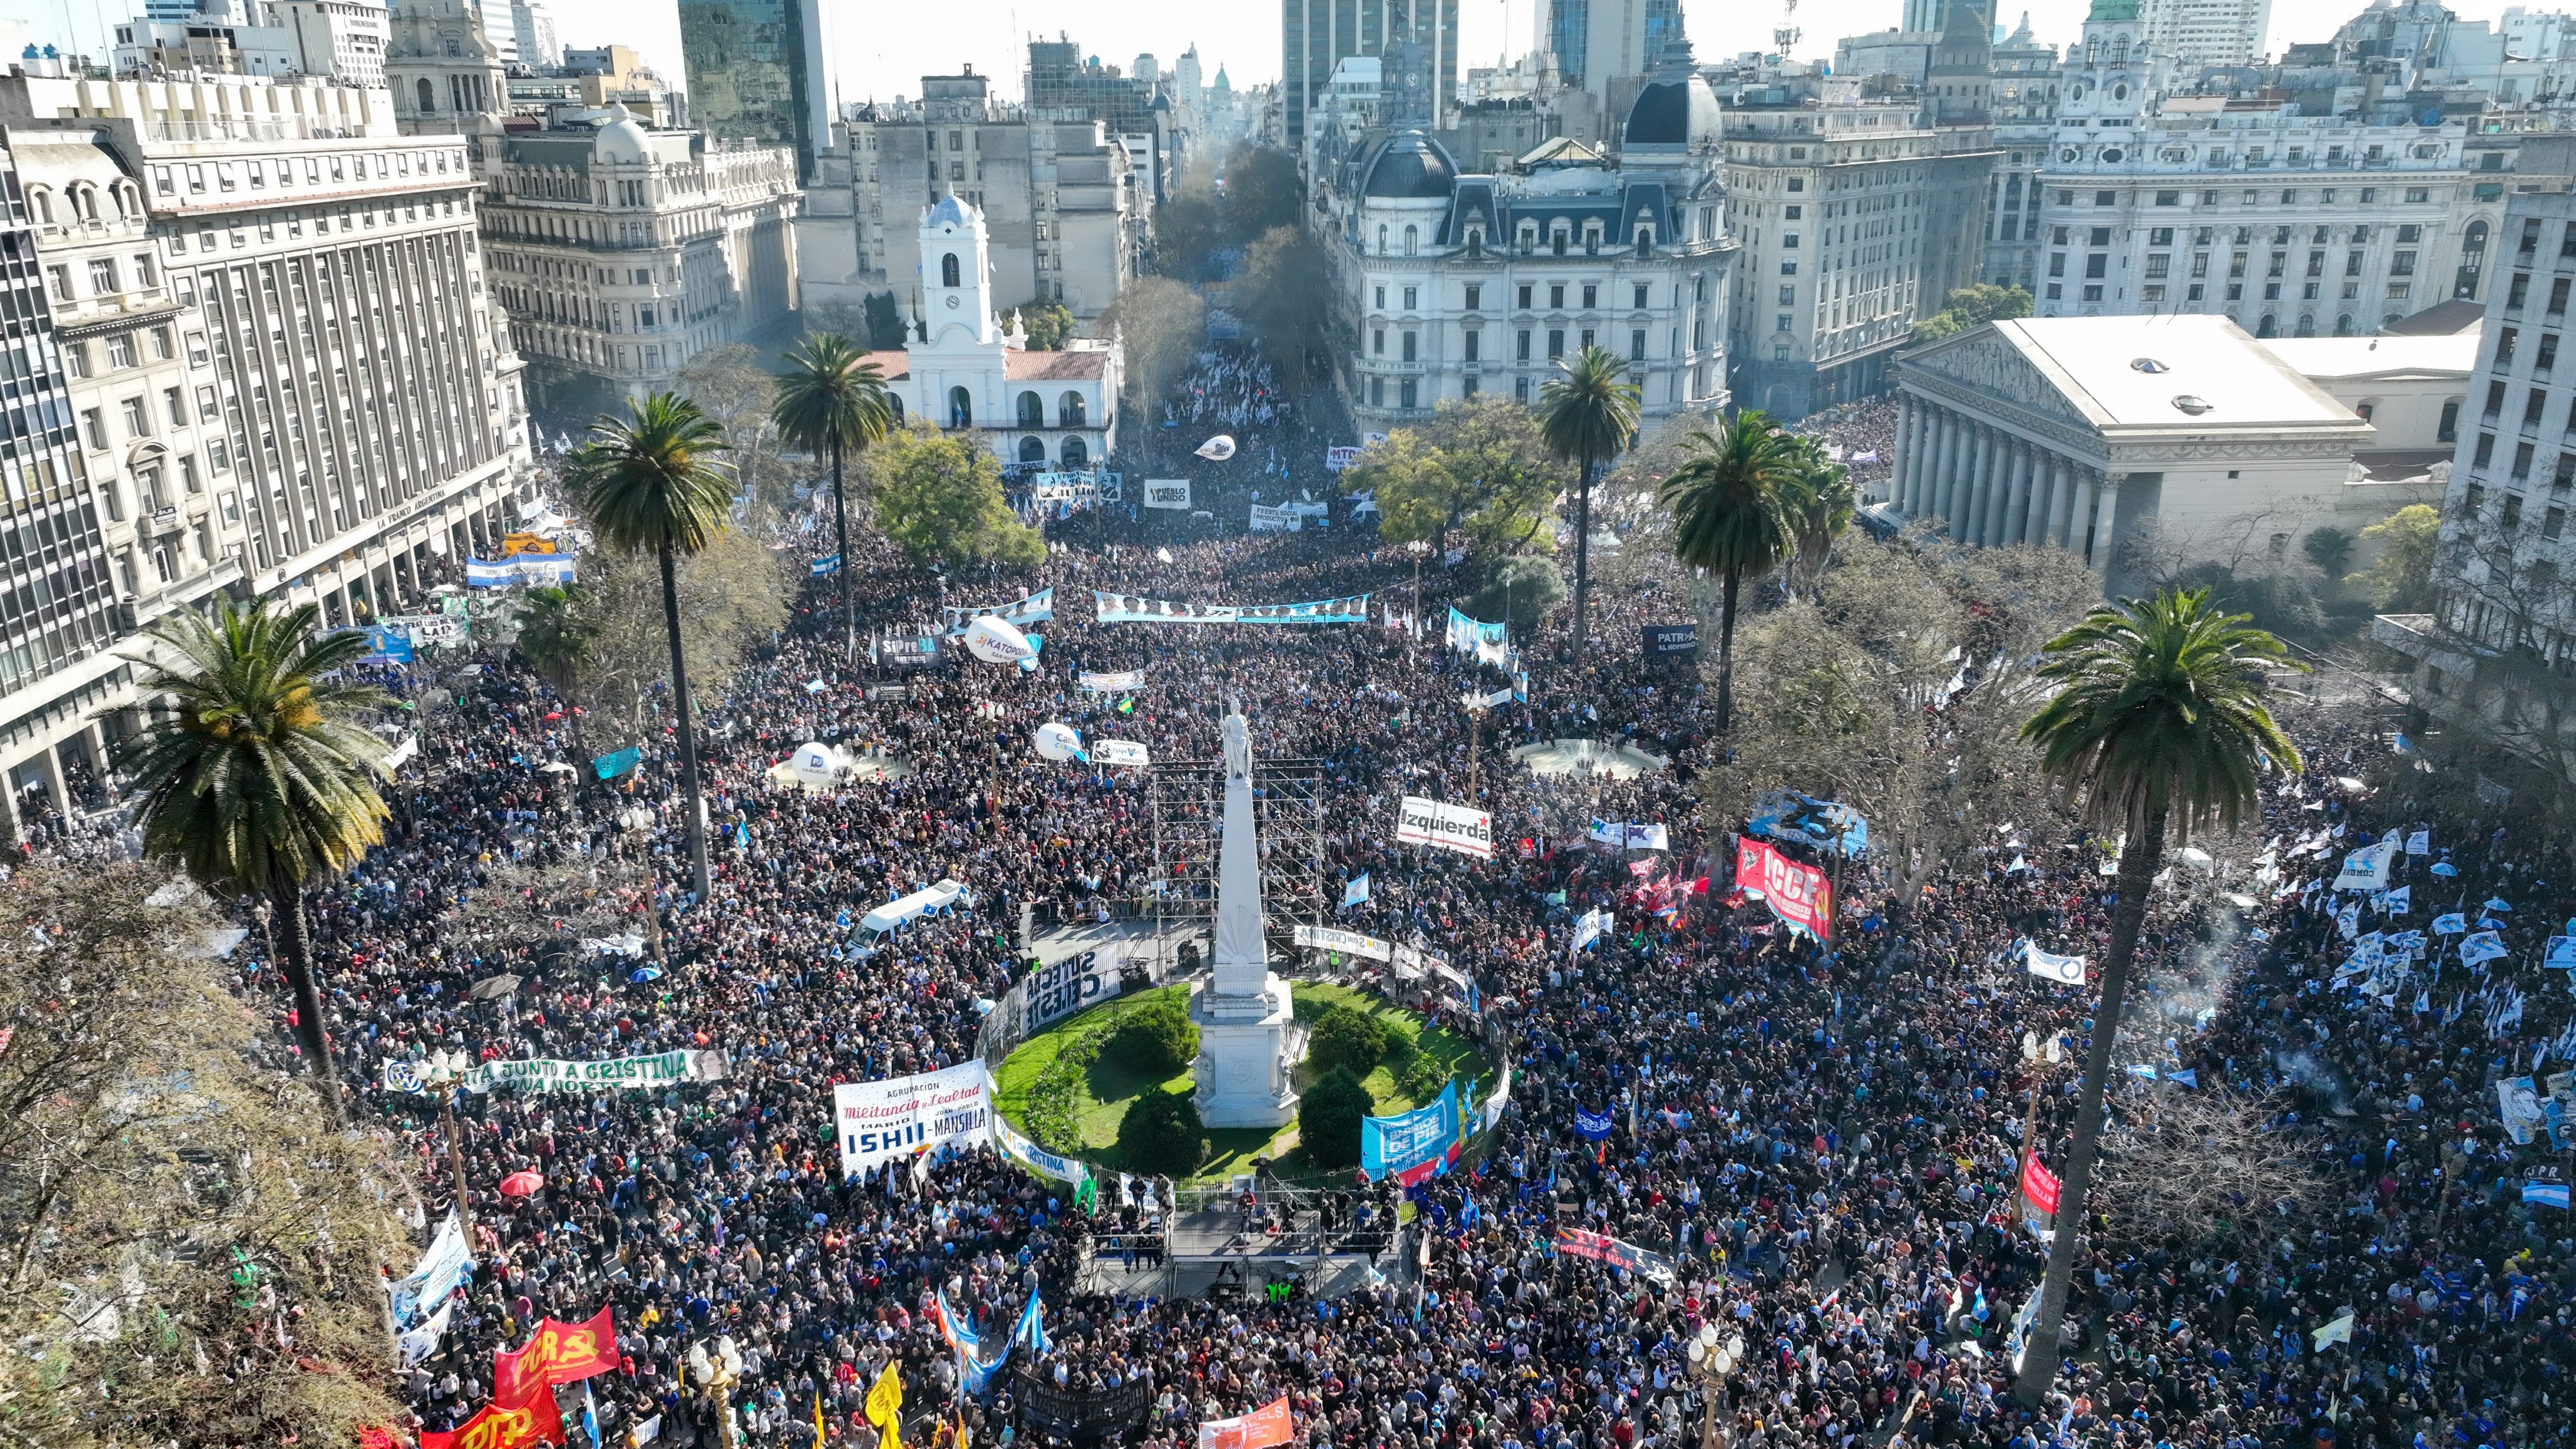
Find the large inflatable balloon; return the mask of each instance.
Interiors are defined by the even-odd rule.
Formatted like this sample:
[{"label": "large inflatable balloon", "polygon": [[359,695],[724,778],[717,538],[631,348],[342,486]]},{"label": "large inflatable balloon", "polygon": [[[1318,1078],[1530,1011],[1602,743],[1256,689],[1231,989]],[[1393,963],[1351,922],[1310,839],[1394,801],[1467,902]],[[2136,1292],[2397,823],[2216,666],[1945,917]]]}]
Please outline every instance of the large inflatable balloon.
[{"label": "large inflatable balloon", "polygon": [[799,782],[810,787],[819,787],[834,783],[848,766],[838,750],[818,742],[809,742],[799,746],[789,760],[789,769]]},{"label": "large inflatable balloon", "polygon": [[1195,451],[1196,456],[1219,462],[1230,460],[1236,454],[1237,444],[1230,435],[1217,435],[1203,442]]},{"label": "large inflatable balloon", "polygon": [[1080,758],[1082,754],[1081,738],[1075,728],[1060,722],[1049,722],[1038,727],[1033,738],[1034,747],[1039,756],[1050,761],[1060,762]]},{"label": "large inflatable balloon", "polygon": [[965,647],[978,659],[988,663],[1007,664],[1034,658],[1036,653],[1023,633],[1015,626],[997,616],[987,615],[972,620],[964,634]]}]

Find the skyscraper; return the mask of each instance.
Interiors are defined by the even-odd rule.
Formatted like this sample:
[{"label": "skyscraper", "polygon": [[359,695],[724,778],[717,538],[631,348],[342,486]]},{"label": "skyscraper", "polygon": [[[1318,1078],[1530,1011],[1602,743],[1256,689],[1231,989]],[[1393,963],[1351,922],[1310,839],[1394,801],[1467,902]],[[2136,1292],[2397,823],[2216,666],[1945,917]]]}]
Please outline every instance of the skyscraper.
[{"label": "skyscraper", "polygon": [[[1456,99],[1458,0],[1283,0],[1283,87],[1288,139],[1293,146],[1303,143],[1308,109],[1323,93],[1340,61],[1357,56],[1377,57],[1418,34],[1432,65],[1427,79],[1436,116],[1445,116]],[[1667,6],[1676,0],[1650,0]]]},{"label": "skyscraper", "polygon": [[827,62],[827,28],[820,0],[678,0],[691,121],[713,137],[751,139],[793,146],[797,154],[800,178],[811,178],[816,153],[829,145],[834,109]]},{"label": "skyscraper", "polygon": [[1555,57],[1566,83],[1606,96],[1611,78],[1642,76],[1652,69],[1665,43],[1681,31],[1680,0],[1554,0],[1542,8],[1540,44]]}]

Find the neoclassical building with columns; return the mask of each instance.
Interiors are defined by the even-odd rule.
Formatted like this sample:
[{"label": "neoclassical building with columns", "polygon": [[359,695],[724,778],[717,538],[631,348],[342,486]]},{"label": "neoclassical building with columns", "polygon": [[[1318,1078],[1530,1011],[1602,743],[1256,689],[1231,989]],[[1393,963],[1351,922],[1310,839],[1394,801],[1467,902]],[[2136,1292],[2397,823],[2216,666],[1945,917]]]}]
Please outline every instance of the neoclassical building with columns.
[{"label": "neoclassical building with columns", "polygon": [[2327,524],[2353,532],[2411,502],[2438,496],[2440,483],[2374,465],[2375,427],[2222,316],[2010,319],[1911,350],[1897,364],[1900,428],[1888,513],[1904,520],[1936,520],[1948,536],[1977,545],[2050,544],[2078,552],[2114,592],[2136,570],[2212,558],[2242,569],[2299,557],[2293,550],[2305,534]]}]

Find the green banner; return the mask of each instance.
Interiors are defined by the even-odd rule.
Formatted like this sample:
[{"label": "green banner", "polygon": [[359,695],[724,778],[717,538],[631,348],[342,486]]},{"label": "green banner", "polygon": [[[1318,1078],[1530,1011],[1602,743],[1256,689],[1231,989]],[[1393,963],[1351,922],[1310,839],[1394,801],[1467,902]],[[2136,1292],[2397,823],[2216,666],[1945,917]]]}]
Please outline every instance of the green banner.
[{"label": "green banner", "polygon": [[[506,1059],[481,1062],[453,1082],[469,1091],[482,1092],[505,1086],[524,1091],[581,1093],[652,1088],[724,1079],[729,1073],[728,1061],[722,1052],[685,1050],[594,1061],[571,1061],[552,1059]],[[387,1090],[418,1093],[435,1089],[421,1074],[419,1062],[387,1062],[382,1076]]]}]

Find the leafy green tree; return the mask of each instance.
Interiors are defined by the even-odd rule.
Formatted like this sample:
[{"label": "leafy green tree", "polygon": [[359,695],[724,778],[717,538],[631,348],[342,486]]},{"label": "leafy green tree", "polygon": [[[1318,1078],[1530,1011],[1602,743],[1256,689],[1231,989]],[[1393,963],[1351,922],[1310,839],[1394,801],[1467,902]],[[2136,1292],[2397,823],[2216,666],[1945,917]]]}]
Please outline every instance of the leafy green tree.
[{"label": "leafy green tree", "polygon": [[892,423],[892,408],[881,369],[845,337],[834,334],[809,334],[800,348],[787,356],[787,369],[777,376],[770,419],[780,436],[794,446],[829,458],[838,567],[837,580],[845,626],[845,657],[855,664],[857,648],[844,482],[844,460],[885,437]]},{"label": "leafy green tree", "polygon": [[268,903],[279,964],[296,998],[296,1036],[330,1124],[341,1122],[341,1103],[300,899],[307,882],[347,872],[379,841],[388,811],[377,790],[387,746],[360,721],[389,700],[382,690],[333,678],[368,649],[362,632],[318,632],[319,610],[312,604],[281,610],[261,600],[248,606],[221,603],[211,617],[189,612],[172,613],[145,631],[170,653],[171,663],[144,661],[143,692],[164,697],[170,705],[120,748],[120,764],[135,780],[146,856],[176,860],[196,883],[223,894],[263,896]]},{"label": "leafy green tree", "polygon": [[1326,1168],[1356,1165],[1360,1160],[1363,1119],[1375,1111],[1374,1099],[1358,1078],[1346,1069],[1334,1069],[1309,1086],[1301,1096],[1298,1107],[1299,1142],[1311,1162]]},{"label": "leafy green tree", "polygon": [[1537,412],[1541,436],[1552,453],[1577,464],[1576,569],[1572,637],[1578,652],[1587,639],[1591,493],[1598,471],[1630,446],[1638,433],[1641,390],[1626,378],[1626,363],[1604,348],[1592,345],[1559,362],[1560,375],[1544,384]]},{"label": "leafy green tree", "polygon": [[694,736],[676,576],[677,558],[702,551],[725,530],[735,483],[713,456],[726,448],[719,427],[684,397],[660,392],[630,405],[626,419],[603,414],[593,425],[594,439],[568,457],[565,472],[599,541],[613,551],[651,555],[658,563],[668,647],[674,724],[680,752],[695,894],[704,902],[711,890],[698,752]]},{"label": "leafy green tree", "polygon": [[868,294],[863,301],[864,329],[871,348],[878,351],[903,348],[909,340],[909,331],[891,291]]},{"label": "leafy green tree", "polygon": [[[650,690],[668,676],[668,657],[656,557],[601,549],[583,556],[580,582],[563,591],[560,605],[532,593],[522,604],[516,645],[521,655],[586,712],[575,720],[586,736],[596,728],[607,748],[635,741],[644,727]],[[685,666],[695,702],[721,694],[748,651],[783,625],[798,582],[781,565],[781,556],[741,530],[729,528],[711,537],[701,551],[679,557],[675,571]]]},{"label": "leafy green tree", "polygon": [[1181,1178],[1193,1174],[1206,1161],[1209,1145],[1201,1117],[1191,1093],[1155,1088],[1134,1100],[1121,1120],[1116,1146],[1131,1169]]},{"label": "leafy green tree", "polygon": [[1794,546],[1793,526],[1784,496],[1799,473],[1793,442],[1758,409],[1738,413],[1721,432],[1694,434],[1692,456],[1664,480],[1660,496],[1674,516],[1676,558],[1722,580],[1717,728],[1723,733],[1731,724],[1734,638],[1741,580],[1775,568]]},{"label": "leafy green tree", "polygon": [[1187,1068],[1198,1054],[1199,1030],[1181,1005],[1165,998],[1138,1007],[1122,1018],[1106,1049],[1112,1060],[1142,1074],[1157,1078],[1168,1077]]},{"label": "leafy green tree", "polygon": [[1510,555],[1492,561],[1482,586],[1464,601],[1462,608],[1479,620],[1506,620],[1516,629],[1531,631],[1566,601],[1568,590],[1560,570],[1553,559],[1536,555]]},{"label": "leafy green tree", "polygon": [[1387,1050],[1388,1035],[1384,1025],[1371,1015],[1343,1006],[1335,1006],[1315,1022],[1308,1039],[1307,1061],[1320,1071],[1344,1070],[1363,1078],[1376,1066]]},{"label": "leafy green tree", "polygon": [[2384,613],[2426,612],[2432,608],[2435,595],[2431,572],[2439,539],[2440,515],[2431,505],[2417,504],[2404,507],[2388,518],[2362,529],[2361,538],[2381,545],[2381,551],[2368,567],[2345,579]]},{"label": "leafy green tree", "polygon": [[1990,321],[2030,316],[2034,309],[2034,298],[2026,289],[1981,283],[1953,290],[1945,299],[1943,310],[1914,324],[1910,341],[1918,345],[1946,337]]},{"label": "leafy green tree", "polygon": [[2109,942],[2102,959],[2099,1004],[2081,1084],[2037,1318],[2016,1390],[2024,1404],[2040,1403],[2058,1375],[2062,1316],[2103,1121],[2103,1100],[2149,895],[2170,833],[2177,844],[2206,827],[2230,828],[2259,807],[2260,774],[2267,761],[2294,776],[2302,767],[2299,752],[2262,705],[2265,672],[2286,664],[2280,641],[2215,608],[2205,590],[2103,606],[2047,646],[2040,675],[2058,690],[2024,726],[2024,735],[2040,748],[2044,775],[2076,800],[2084,821],[2099,832],[2124,831]]},{"label": "leafy green tree", "polygon": [[1151,225],[1154,270],[1164,277],[1190,283],[1207,282],[1216,253],[1226,245],[1225,218],[1217,198],[1204,187],[1187,187],[1153,209]]},{"label": "leafy green tree", "polygon": [[1373,493],[1380,511],[1379,534],[1384,542],[1440,541],[1462,527],[1480,548],[1501,552],[1553,549],[1554,499],[1567,480],[1567,470],[1552,460],[1530,412],[1500,397],[1442,401],[1430,423],[1397,428],[1385,441],[1369,446],[1342,478],[1345,493]]},{"label": "leafy green tree", "polygon": [[1231,288],[1233,309],[1259,353],[1271,366],[1280,386],[1292,400],[1305,398],[1319,378],[1329,377],[1336,336],[1328,308],[1316,305],[1314,298],[1329,295],[1334,283],[1329,263],[1321,247],[1298,227],[1281,224],[1250,241],[1243,264]]},{"label": "leafy green tree", "polygon": [[1039,351],[1061,350],[1066,342],[1078,331],[1077,319],[1061,301],[1046,300],[1024,303],[1017,311],[1026,333],[1028,349]]},{"label": "leafy green tree", "polygon": [[911,430],[892,433],[872,454],[879,530],[916,562],[947,567],[979,562],[1031,567],[1044,558],[1044,544],[1038,531],[1019,522],[1004,500],[999,465],[990,451],[967,439],[948,436],[918,424]]}]

